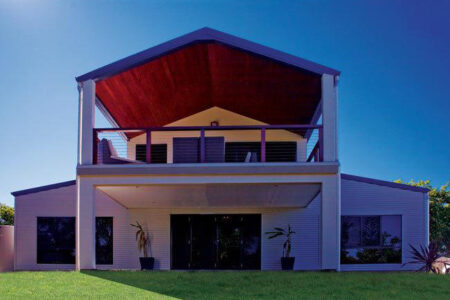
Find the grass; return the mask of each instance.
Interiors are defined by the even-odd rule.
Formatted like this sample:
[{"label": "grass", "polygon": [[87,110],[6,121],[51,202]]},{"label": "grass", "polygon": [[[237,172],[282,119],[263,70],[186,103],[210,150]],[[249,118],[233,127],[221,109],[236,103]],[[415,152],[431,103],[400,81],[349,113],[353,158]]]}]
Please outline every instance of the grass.
[{"label": "grass", "polygon": [[117,299],[130,298],[160,299],[277,299],[314,298],[336,298],[340,299],[359,298],[386,298],[415,299],[419,298],[448,299],[450,290],[450,276],[419,273],[331,273],[309,272],[234,272],[230,271],[220,272],[174,272],[102,271],[86,271],[81,272],[24,272],[0,273],[0,299],[35,298],[113,298]]}]

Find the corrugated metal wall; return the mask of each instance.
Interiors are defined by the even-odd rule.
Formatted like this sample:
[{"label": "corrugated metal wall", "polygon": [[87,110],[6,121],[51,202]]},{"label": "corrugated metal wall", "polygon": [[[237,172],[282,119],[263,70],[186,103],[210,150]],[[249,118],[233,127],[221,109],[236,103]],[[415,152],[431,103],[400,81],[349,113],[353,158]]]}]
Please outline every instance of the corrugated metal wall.
[{"label": "corrugated metal wall", "polygon": [[15,254],[15,270],[71,270],[75,268],[75,265],[49,264],[37,264],[37,217],[71,217],[75,216],[76,206],[76,190],[75,185],[71,186],[65,187],[16,197],[15,206],[15,233],[16,237]]},{"label": "corrugated metal wall", "polygon": [[[262,213],[262,241],[261,266],[263,270],[280,269],[280,259],[282,248],[282,239],[268,240],[263,233],[270,230],[275,226],[285,227],[289,223],[297,233],[293,238],[292,256],[296,257],[295,270],[312,270],[321,268],[320,249],[320,225],[321,203],[319,195],[306,209],[234,209],[230,208],[212,209],[126,209],[100,191],[96,191],[96,216],[114,216],[114,264],[110,266],[96,266],[100,269],[139,269],[139,264],[133,228],[129,224],[138,220],[150,229],[152,236],[152,247],[157,269],[170,269],[170,214],[223,213]],[[343,179],[342,184],[342,215],[402,215],[402,248],[403,262],[410,261],[409,244],[417,245],[426,243],[427,233],[425,213],[427,204],[423,193]],[[17,270],[27,270],[74,269],[74,265],[36,265],[36,217],[41,216],[75,216],[76,192],[75,185],[16,197],[16,249],[15,266]],[[405,270],[418,268],[412,264],[404,267],[400,264],[380,264],[378,265],[342,265],[341,270]]]},{"label": "corrugated metal wall", "polygon": [[[134,234],[134,229],[129,225],[137,220],[151,230],[152,242],[152,255],[156,257],[155,269],[170,269],[170,214],[255,213],[262,213],[262,269],[280,269],[280,259],[283,239],[267,240],[264,234],[275,226],[285,227],[289,223],[297,233],[293,239],[292,255],[296,257],[295,269],[320,269],[320,197],[317,197],[306,209],[235,209],[231,208],[215,209],[126,209],[100,191],[96,191],[96,215],[113,217],[114,232],[113,237],[114,248],[113,265],[97,265],[98,269],[139,269],[139,263]],[[75,216],[76,192],[75,186],[70,186],[36,193],[18,197],[16,201],[16,227],[17,233],[16,270],[31,270],[74,269],[75,265],[36,264],[36,218],[40,216]]]},{"label": "corrugated metal wall", "polygon": [[[402,215],[402,262],[405,263],[411,260],[409,244],[416,246],[420,244],[426,244],[426,227],[425,208],[427,204],[423,193],[373,184],[350,180],[342,179],[341,198],[341,215]],[[406,270],[417,269],[417,265],[409,265],[402,267],[402,264],[366,264],[356,265],[350,264],[348,265],[341,265],[341,270]]]}]

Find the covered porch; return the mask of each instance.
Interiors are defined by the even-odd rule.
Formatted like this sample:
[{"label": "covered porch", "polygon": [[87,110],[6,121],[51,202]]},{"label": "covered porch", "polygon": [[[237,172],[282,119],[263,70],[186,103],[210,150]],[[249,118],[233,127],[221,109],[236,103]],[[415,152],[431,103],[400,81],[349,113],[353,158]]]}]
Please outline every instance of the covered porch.
[{"label": "covered porch", "polygon": [[[76,260],[78,269],[114,269],[119,268],[138,269],[140,253],[137,251],[133,228],[129,224],[139,221],[150,234],[156,269],[280,269],[280,260],[283,240],[268,240],[264,233],[276,227],[286,227],[289,223],[297,233],[294,239],[292,256],[297,256],[295,270],[338,269],[338,231],[335,226],[337,217],[335,209],[337,195],[333,190],[338,183],[335,176],[286,176],[282,177],[266,176],[216,176],[120,177],[113,176],[100,178],[80,176],[78,182],[81,198],[77,218],[81,229],[77,233],[77,255]],[[93,216],[109,216],[113,218],[114,242],[113,250],[114,262],[110,265],[96,264],[95,249],[95,220]]]}]

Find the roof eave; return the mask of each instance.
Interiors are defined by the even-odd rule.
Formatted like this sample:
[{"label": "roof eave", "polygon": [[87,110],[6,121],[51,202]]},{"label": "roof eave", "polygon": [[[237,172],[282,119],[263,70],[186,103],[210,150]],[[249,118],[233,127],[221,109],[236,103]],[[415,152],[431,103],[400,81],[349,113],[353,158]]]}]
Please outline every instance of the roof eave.
[{"label": "roof eave", "polygon": [[353,175],[341,173],[341,178],[345,180],[349,180],[367,183],[372,184],[394,188],[413,191],[415,192],[428,193],[429,189],[421,187],[418,187],[400,183],[393,182],[382,180],[364,177]]},{"label": "roof eave", "polygon": [[10,193],[15,197],[30,194],[51,190],[64,187],[71,186],[76,184],[76,180],[71,180],[69,181],[61,182],[53,184],[37,187],[18,191],[12,192]]},{"label": "roof eave", "polygon": [[268,47],[219,31],[206,27],[173,39],[148,49],[99,68],[80,76],[76,77],[76,82],[82,82],[88,80],[100,80],[117,74],[147,62],[183,47],[196,42],[207,41],[215,41],[237,48],[257,54],[268,58],[277,61],[297,67],[320,75],[324,74],[339,75],[340,71],[297,57],[275,49]]}]

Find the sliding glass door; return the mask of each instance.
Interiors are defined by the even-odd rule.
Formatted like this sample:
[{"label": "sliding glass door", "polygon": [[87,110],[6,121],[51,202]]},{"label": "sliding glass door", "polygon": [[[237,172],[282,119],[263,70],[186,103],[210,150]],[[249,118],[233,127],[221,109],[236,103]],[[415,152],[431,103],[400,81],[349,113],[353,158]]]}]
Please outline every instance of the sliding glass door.
[{"label": "sliding glass door", "polygon": [[260,269],[261,227],[261,215],[171,215],[171,247],[172,269]]}]

